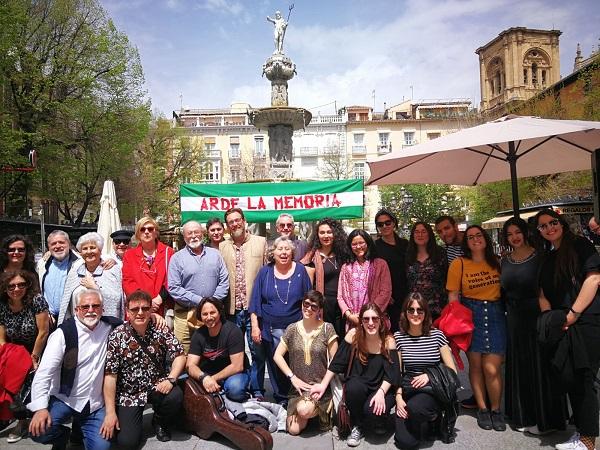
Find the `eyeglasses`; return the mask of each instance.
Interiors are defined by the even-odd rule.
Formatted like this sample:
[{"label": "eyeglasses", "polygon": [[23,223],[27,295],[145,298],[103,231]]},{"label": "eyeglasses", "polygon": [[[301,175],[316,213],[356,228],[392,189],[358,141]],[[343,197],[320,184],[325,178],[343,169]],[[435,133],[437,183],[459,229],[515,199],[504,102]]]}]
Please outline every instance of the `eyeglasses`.
[{"label": "eyeglasses", "polygon": [[414,315],[424,315],[424,310],[421,308],[414,308],[410,307],[406,309],[407,314]]},{"label": "eyeglasses", "polygon": [[141,313],[139,312],[145,313],[149,312],[151,308],[150,306],[139,306],[141,307],[133,308],[128,308],[131,313]]},{"label": "eyeglasses", "polygon": [[472,235],[467,235],[467,240],[471,241],[471,240],[475,239],[479,239],[483,238],[483,234],[481,233],[477,233]]},{"label": "eyeglasses", "polygon": [[393,221],[391,220],[384,220],[386,221],[376,222],[376,226],[380,228],[385,226],[389,226],[392,225]]},{"label": "eyeglasses", "polygon": [[372,317],[363,317],[362,319],[362,323],[365,324],[372,322],[375,324],[379,323],[380,321],[380,317],[376,316]]},{"label": "eyeglasses", "polygon": [[113,241],[115,245],[128,245],[130,244],[130,240],[128,239],[114,239]]},{"label": "eyeglasses", "polygon": [[351,244],[351,248],[360,248],[368,246],[366,242],[361,242],[359,243],[353,243]]},{"label": "eyeglasses", "polygon": [[292,229],[294,228],[294,224],[292,223],[280,223],[279,226],[279,228],[284,229]]},{"label": "eyeglasses", "polygon": [[303,307],[303,308],[312,310],[313,312],[317,312],[319,308],[319,306],[315,304],[311,303],[307,301],[303,301],[302,305]]},{"label": "eyeglasses", "polygon": [[15,248],[9,248],[7,249],[7,253],[25,253],[26,251],[27,250],[23,247],[19,247]]},{"label": "eyeglasses", "polygon": [[9,291],[13,291],[17,289],[22,290],[27,288],[28,287],[28,283],[24,282],[18,282],[20,283],[16,283],[8,284],[7,289]]},{"label": "eyeglasses", "polygon": [[80,305],[77,307],[81,310],[86,311],[91,309],[92,310],[98,310],[100,309],[102,305],[100,304],[89,304],[87,305]]},{"label": "eyeglasses", "polygon": [[241,218],[236,218],[234,219],[228,220],[227,223],[228,226],[236,225],[237,224],[242,223],[243,219]]},{"label": "eyeglasses", "polygon": [[554,227],[558,226],[559,222],[559,220],[558,219],[554,219],[546,223],[538,225],[537,228],[540,231],[545,231],[550,227]]},{"label": "eyeglasses", "polygon": [[152,233],[155,231],[155,227],[153,226],[145,226],[140,228],[140,232],[143,233],[145,232]]}]

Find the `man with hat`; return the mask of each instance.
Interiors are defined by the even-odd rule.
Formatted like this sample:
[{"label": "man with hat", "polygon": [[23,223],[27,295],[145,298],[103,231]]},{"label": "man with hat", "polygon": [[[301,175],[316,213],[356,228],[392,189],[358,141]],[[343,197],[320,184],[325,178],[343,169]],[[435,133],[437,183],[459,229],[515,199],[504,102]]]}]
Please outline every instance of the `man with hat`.
[{"label": "man with hat", "polygon": [[111,255],[116,261],[118,266],[122,269],[122,259],[126,251],[131,248],[131,239],[133,235],[132,231],[122,229],[111,233],[110,237],[113,241],[112,251]]}]

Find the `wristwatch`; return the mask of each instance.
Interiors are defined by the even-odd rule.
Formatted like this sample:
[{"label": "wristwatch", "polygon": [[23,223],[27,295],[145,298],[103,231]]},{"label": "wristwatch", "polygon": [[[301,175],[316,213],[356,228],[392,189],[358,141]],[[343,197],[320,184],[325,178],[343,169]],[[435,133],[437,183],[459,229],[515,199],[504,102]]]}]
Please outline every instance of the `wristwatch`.
[{"label": "wristwatch", "polygon": [[176,385],[177,381],[177,379],[176,378],[168,377],[167,376],[167,380],[174,386]]}]

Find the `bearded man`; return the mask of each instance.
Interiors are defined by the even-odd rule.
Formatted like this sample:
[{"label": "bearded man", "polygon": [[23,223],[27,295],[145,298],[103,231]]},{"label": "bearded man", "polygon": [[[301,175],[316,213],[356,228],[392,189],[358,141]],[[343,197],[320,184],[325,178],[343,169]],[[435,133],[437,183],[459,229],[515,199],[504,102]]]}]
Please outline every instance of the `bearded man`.
[{"label": "bearded man", "polygon": [[168,279],[169,293],[175,301],[174,315],[174,334],[183,346],[186,353],[189,349],[191,338],[188,322],[188,315],[195,315],[196,309],[202,298],[211,297],[224,301],[229,289],[229,275],[223,259],[219,251],[208,246],[204,245],[204,233],[200,224],[195,221],[189,221],[183,227],[183,235],[186,246],[171,258],[169,266]]}]

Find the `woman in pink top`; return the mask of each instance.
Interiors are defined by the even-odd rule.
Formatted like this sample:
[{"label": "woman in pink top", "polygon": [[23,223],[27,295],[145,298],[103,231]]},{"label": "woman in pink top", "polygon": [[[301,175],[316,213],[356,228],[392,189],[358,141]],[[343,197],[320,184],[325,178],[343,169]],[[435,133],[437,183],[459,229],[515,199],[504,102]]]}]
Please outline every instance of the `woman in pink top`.
[{"label": "woman in pink top", "polygon": [[[342,266],[339,279],[338,294],[338,303],[343,316],[346,321],[346,330],[359,325],[359,313],[362,306],[367,303],[375,303],[385,313],[391,298],[391,278],[388,266],[385,260],[376,257],[376,251],[374,243],[370,235],[365,230],[355,229],[348,235],[347,244],[350,250],[350,260]],[[386,322],[389,330],[389,319],[386,314]]]}]

